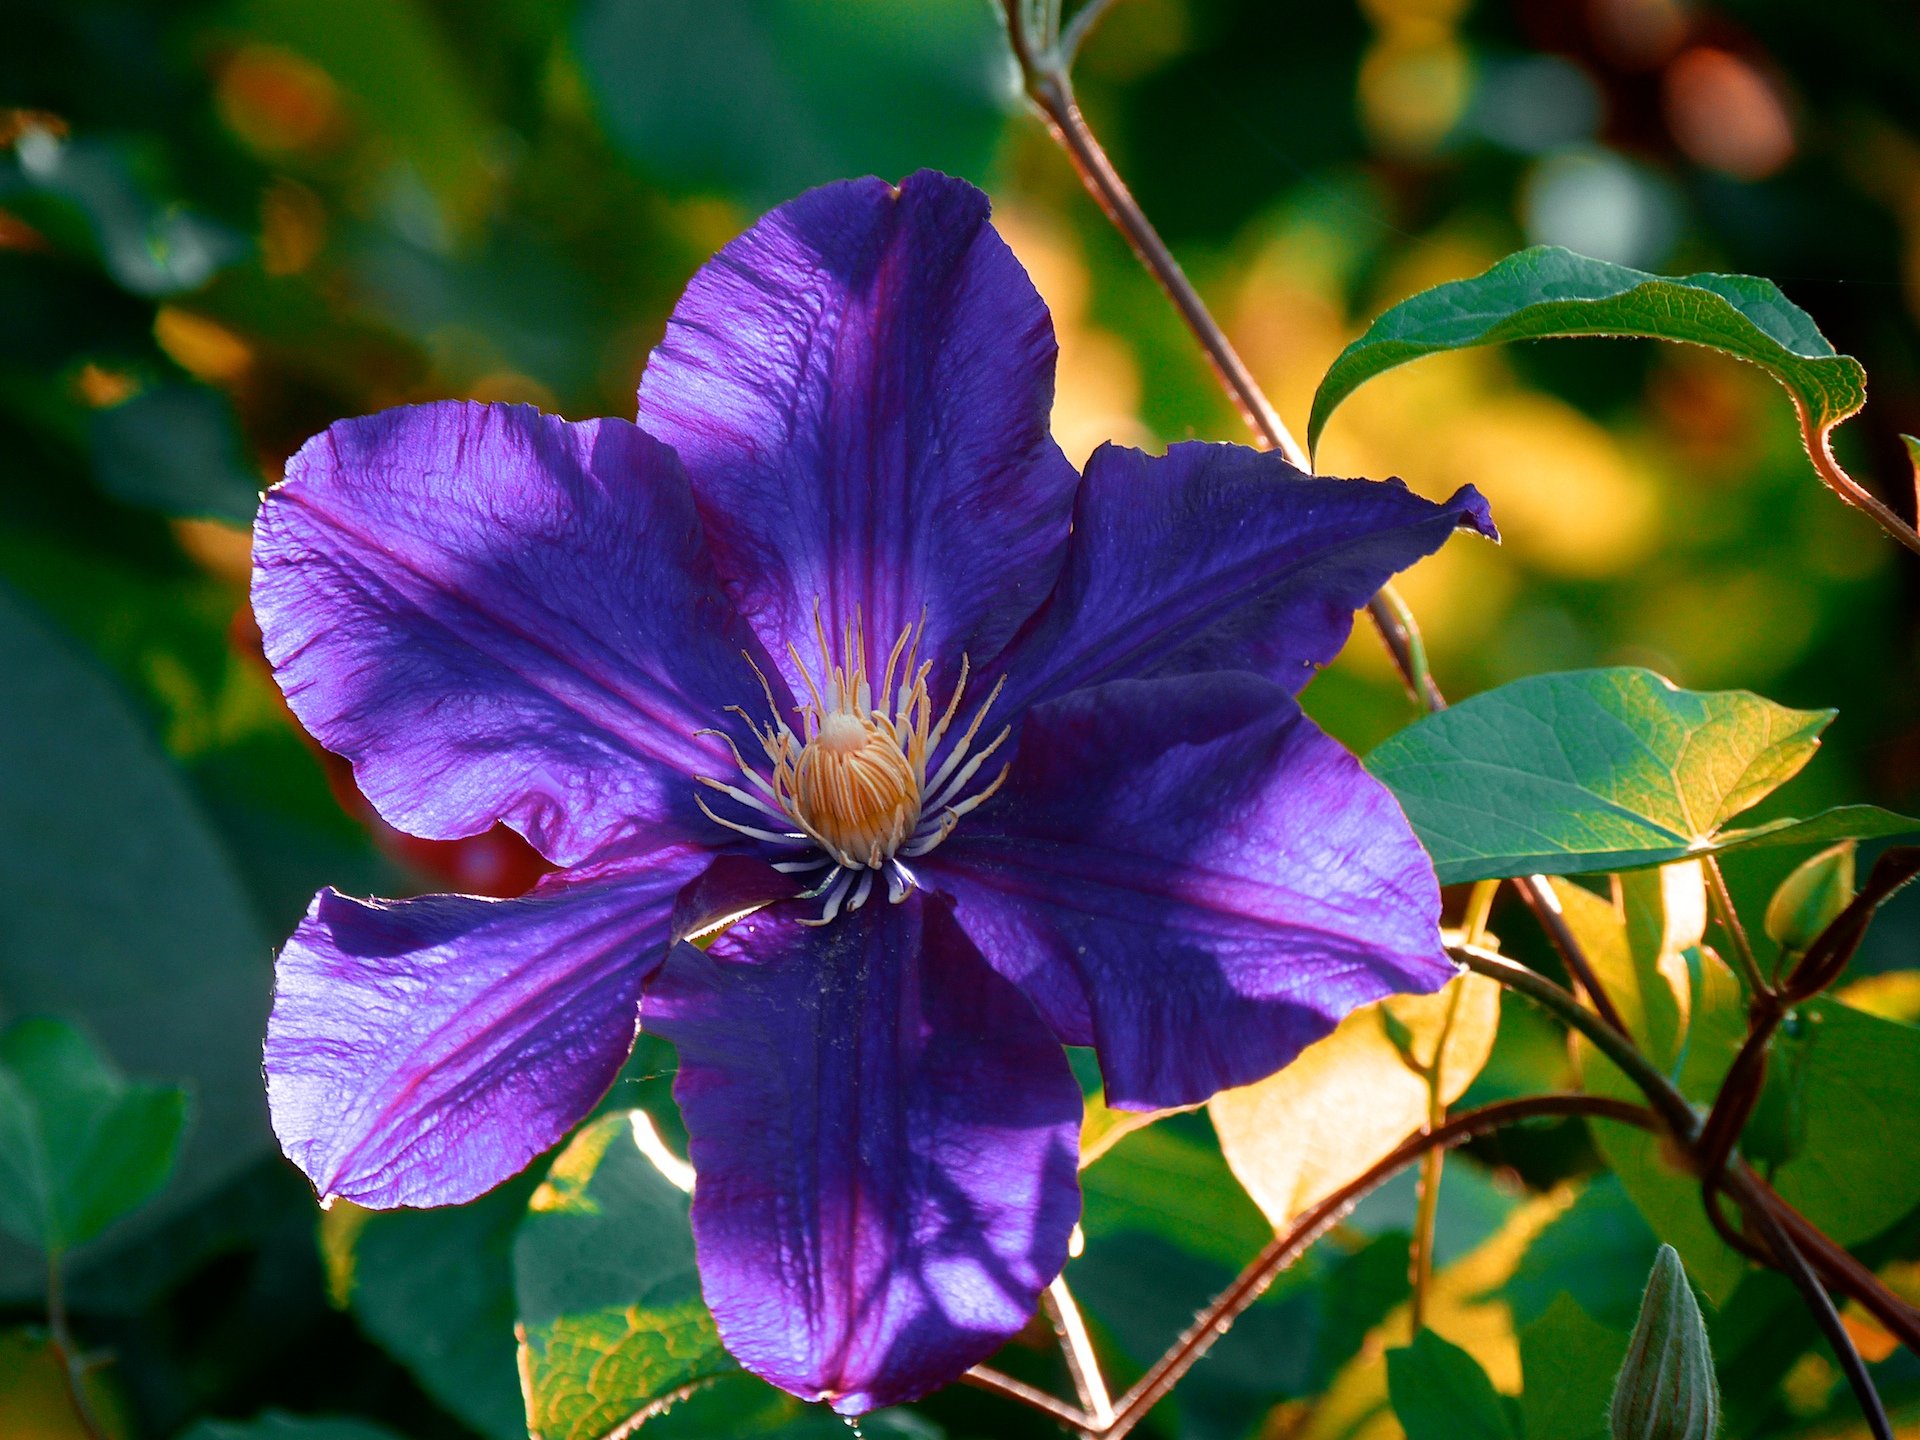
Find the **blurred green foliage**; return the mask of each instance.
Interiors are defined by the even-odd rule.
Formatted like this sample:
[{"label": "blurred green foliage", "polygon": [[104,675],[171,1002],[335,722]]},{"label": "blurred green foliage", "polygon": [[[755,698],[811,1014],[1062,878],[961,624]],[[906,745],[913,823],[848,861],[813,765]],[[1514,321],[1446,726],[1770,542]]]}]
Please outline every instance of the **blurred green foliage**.
[{"label": "blurred green foliage", "polygon": [[[520,1220],[537,1176],[460,1213],[327,1219],[327,1272],[308,1190],[272,1153],[257,1065],[272,951],[316,889],[514,891],[539,867],[510,835],[430,845],[388,832],[290,722],[264,670],[244,602],[251,500],[305,438],[338,417],[445,395],[532,401],[573,417],[631,413],[634,382],[687,275],[761,208],[822,179],[935,165],[980,181],[1054,311],[1063,346],[1056,428],[1076,461],[1098,442],[1242,437],[1179,325],[1020,105],[987,0],[66,0],[8,10],[0,75],[0,1017],[65,1016],[134,1076],[191,1081],[196,1116],[177,1175],[156,1203],[77,1256],[71,1303],[134,1435],[209,1440],[440,1440],[511,1433],[515,1252],[544,1242]],[[1838,439],[1847,464],[1902,507],[1912,468],[1899,434],[1920,432],[1920,17],[1879,0],[1606,0],[1560,5],[1471,0],[1118,0],[1082,60],[1081,97],[1119,163],[1297,430],[1321,374],[1374,314],[1428,284],[1474,275],[1523,244],[1557,244],[1662,274],[1721,269],[1769,276],[1869,373],[1871,404]],[[1839,717],[1789,798],[1795,815],[1842,803],[1920,804],[1915,565],[1819,487],[1768,377],[1694,349],[1559,340],[1431,360],[1373,381],[1328,425],[1321,462],[1339,473],[1401,474],[1430,496],[1472,480],[1492,497],[1505,547],[1453,547],[1408,578],[1442,684],[1457,698],[1548,669],[1641,664],[1695,689],[1742,687]],[[1568,1122],[1484,1140],[1447,1169],[1432,1337],[1405,1351],[1410,1183],[1381,1191],[1281,1281],[1147,1425],[1158,1435],[1391,1436],[1403,1378],[1462,1364],[1502,1391],[1624,1349],[1654,1246],[1661,1185],[1698,1202],[1660,1163]],[[1068,1270],[1116,1383],[1125,1384],[1270,1234],[1198,1115],[1127,1134],[1087,1174],[1086,1251]],[[1920,1228],[1907,1203],[1855,1215],[1840,1166],[1793,1164],[1799,1113],[1872,1095],[1893,1124],[1915,1056],[1896,984],[1812,1015],[1762,1112],[1806,1204],[1843,1212],[1869,1263],[1912,1286]],[[1712,1326],[1733,1434],[1845,1434],[1850,1402],[1784,1283],[1735,1268]],[[1328,727],[1364,751],[1414,718],[1373,639],[1362,632],[1307,699]],[[840,1433],[733,1381],[660,1422],[659,1434]],[[1566,1082],[1561,1038],[1512,1003],[1476,1099]],[[958,1386],[871,1434],[1039,1436],[1047,1423]],[[1912,967],[1920,903],[1893,903],[1856,964],[1868,974]],[[1757,918],[1796,851],[1728,856],[1729,881],[1764,953]],[[645,1106],[673,1145],[660,1053],[644,1047],[609,1103]],[[40,1324],[38,1260],[22,1246],[0,1254],[8,1322]],[[12,1337],[0,1357],[0,1415],[40,1381],[38,1341]],[[1920,1414],[1920,1362],[1890,1347],[1869,1355],[1892,1405]],[[1067,1393],[1048,1339],[1022,1336],[995,1363]],[[1557,1409],[1527,1387],[1526,1434],[1586,1436],[1590,1402]],[[1513,950],[1550,968],[1524,917],[1499,907],[1493,925]]]}]

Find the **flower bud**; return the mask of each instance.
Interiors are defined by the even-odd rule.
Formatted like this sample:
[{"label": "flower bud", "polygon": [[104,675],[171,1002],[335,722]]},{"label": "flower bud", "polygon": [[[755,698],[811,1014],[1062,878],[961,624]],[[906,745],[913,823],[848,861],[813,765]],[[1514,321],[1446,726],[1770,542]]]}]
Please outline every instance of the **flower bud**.
[{"label": "flower bud", "polygon": [[1719,1392],[1710,1348],[1702,1317],[1678,1256],[1671,1246],[1662,1245],[1652,1270],[1626,1358],[1616,1380],[1610,1411],[1611,1440],[1712,1440],[1719,1427]]},{"label": "flower bud", "polygon": [[1837,917],[1855,894],[1855,841],[1848,840],[1823,851],[1798,866],[1779,886],[1765,911],[1764,926],[1767,935],[1786,952],[1799,953],[1806,951],[1817,937]]}]

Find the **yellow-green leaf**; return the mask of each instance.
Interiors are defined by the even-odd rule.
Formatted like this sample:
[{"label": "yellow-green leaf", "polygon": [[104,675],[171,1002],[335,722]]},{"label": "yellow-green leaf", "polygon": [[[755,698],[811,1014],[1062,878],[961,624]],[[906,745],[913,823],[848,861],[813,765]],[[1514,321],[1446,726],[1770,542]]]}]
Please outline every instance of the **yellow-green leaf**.
[{"label": "yellow-green leaf", "polygon": [[1209,1108],[1227,1159],[1237,1177],[1276,1230],[1378,1161],[1428,1121],[1436,1078],[1441,1105],[1457,1099],[1486,1062],[1498,1026],[1499,986],[1486,978],[1468,974],[1431,996],[1396,996],[1353,1012],[1328,1036],[1307,1049],[1289,1067],[1260,1082],[1215,1096]]}]

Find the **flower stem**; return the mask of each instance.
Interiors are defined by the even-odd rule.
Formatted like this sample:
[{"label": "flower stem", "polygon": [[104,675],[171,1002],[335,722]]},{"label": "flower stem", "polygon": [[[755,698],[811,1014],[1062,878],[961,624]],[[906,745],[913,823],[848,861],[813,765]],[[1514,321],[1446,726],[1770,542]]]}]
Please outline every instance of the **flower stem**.
[{"label": "flower stem", "polygon": [[[1410,1246],[1410,1330],[1415,1337],[1424,1326],[1434,1267],[1433,1254],[1439,1192],[1443,1174],[1445,1151],[1437,1148],[1425,1152],[1420,1163],[1416,1220]],[[1425,1076],[1428,1089],[1427,1131],[1440,1129],[1447,1117],[1442,1085],[1445,1071],[1446,1053],[1463,994],[1462,986],[1456,983],[1434,1048],[1432,1064]],[[1484,930],[1484,913],[1476,921],[1469,919],[1469,934],[1478,937]],[[1472,899],[1477,901],[1487,887],[1485,882],[1475,888]]]},{"label": "flower stem", "polygon": [[86,1390],[86,1372],[88,1368],[71,1335],[65,1304],[61,1257],[57,1251],[50,1251],[48,1258],[47,1305],[50,1343],[60,1366],[70,1403],[75,1416],[89,1440],[108,1440],[107,1433],[93,1407]]},{"label": "flower stem", "polygon": [[1756,1001],[1772,998],[1772,990],[1762,973],[1745,929],[1735,909],[1717,858],[1710,854],[1703,857],[1703,868],[1707,882],[1708,893],[1719,924],[1728,937],[1737,964],[1749,988],[1750,998]]},{"label": "flower stem", "polygon": [[1062,1275],[1056,1278],[1042,1296],[1042,1304],[1057,1335],[1082,1408],[1093,1423],[1095,1434],[1112,1424],[1113,1409],[1108,1389],[1081,1314]]},{"label": "flower stem", "polygon": [[1649,1129],[1658,1126],[1655,1117],[1642,1107],[1609,1098],[1575,1094],[1552,1094],[1498,1102],[1460,1114],[1438,1127],[1415,1134],[1372,1167],[1295,1218],[1195,1320],[1175,1344],[1118,1402],[1113,1425],[1102,1433],[1107,1440],[1116,1440],[1130,1432],[1279,1276],[1360,1200],[1430,1151],[1446,1149],[1501,1126],[1533,1119],[1579,1115],[1600,1116]]},{"label": "flower stem", "polygon": [[1853,1390],[1875,1440],[1894,1440],[1890,1422],[1876,1387],[1831,1298],[1806,1259],[1773,1212],[1762,1203],[1747,1210],[1766,1239],[1778,1265],[1797,1288],[1833,1350]]}]

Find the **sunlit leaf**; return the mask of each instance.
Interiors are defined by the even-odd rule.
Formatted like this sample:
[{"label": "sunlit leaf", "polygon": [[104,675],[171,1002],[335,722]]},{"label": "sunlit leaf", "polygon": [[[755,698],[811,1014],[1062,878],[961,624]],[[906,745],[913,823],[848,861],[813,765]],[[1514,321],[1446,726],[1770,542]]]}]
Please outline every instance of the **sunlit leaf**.
[{"label": "sunlit leaf", "polygon": [[1518,1440],[1504,1401],[1481,1366],[1466,1351],[1424,1328],[1414,1337],[1412,1345],[1387,1352],[1388,1385],[1393,1408],[1409,1440]]},{"label": "sunlit leaf", "polygon": [[[1746,1003],[1734,975],[1712,952],[1700,947],[1693,921],[1693,887],[1701,883],[1696,865],[1669,867],[1659,885],[1622,886],[1621,907],[1573,884],[1556,884],[1554,890],[1568,924],[1635,1039],[1691,1099],[1710,1101],[1746,1034]],[[1725,1300],[1746,1270],[1746,1261],[1719,1237],[1704,1213],[1697,1180],[1678,1165],[1660,1137],[1631,1126],[1595,1120],[1594,1139],[1625,1190],[1661,1240],[1676,1247],[1703,1288],[1717,1303]],[[1582,1037],[1575,1042],[1585,1088],[1596,1093],[1644,1104],[1641,1090]],[[1693,941],[1685,950],[1660,954],[1650,965],[1644,947],[1636,954],[1633,931],[1648,932],[1660,924],[1664,941]],[[1665,913],[1690,917],[1669,930],[1646,913],[1657,902]]]},{"label": "sunlit leaf", "polygon": [[[265,1152],[269,1139],[260,1081],[259,1041],[267,1012],[272,947],[231,864],[190,792],[111,681],[4,590],[0,588],[0,674],[5,677],[0,721],[0,934],[0,1008],[9,1013],[73,1016],[128,1073],[184,1079],[195,1093],[195,1123],[182,1159],[180,1179],[138,1222],[170,1213],[227,1181]],[[0,1268],[0,1283],[30,1294],[40,1286],[39,1265],[21,1259]]]},{"label": "sunlit leaf", "polygon": [[1702,941],[1706,920],[1705,883],[1698,861],[1687,861],[1618,877],[1616,897],[1608,899],[1571,881],[1553,880],[1550,887],[1568,926],[1635,1042],[1662,1068],[1676,1064],[1683,1050],[1691,1011],[1691,979],[1685,952]]},{"label": "sunlit leaf", "polygon": [[1615,668],[1538,675],[1507,684],[1425,718],[1388,739],[1367,757],[1368,768],[1393,789],[1434,860],[1442,884],[1541,873],[1561,875],[1659,865],[1708,853],[1903,833],[1920,828],[1920,822],[1867,806],[1845,806],[1804,819],[1780,819],[1741,830],[1726,823],[1792,777],[1808,762],[1834,712],[1791,710],[1745,691],[1687,692],[1647,669]]},{"label": "sunlit leaf", "polygon": [[1541,1316],[1521,1329],[1519,1338],[1524,1386],[1520,1400],[1526,1440],[1608,1440],[1608,1403],[1615,1373],[1627,1350],[1628,1336],[1593,1319],[1567,1293],[1561,1292]]},{"label": "sunlit leaf", "polygon": [[1236,1175],[1276,1229],[1374,1164],[1428,1121],[1432,1097],[1428,1077],[1437,1063],[1441,1104],[1456,1100],[1486,1061],[1499,1023],[1499,986],[1484,977],[1467,974],[1432,996],[1396,996],[1352,1013],[1330,1035],[1308,1048],[1292,1064],[1264,1081],[1216,1095],[1209,1106],[1225,1154]]},{"label": "sunlit leaf", "polygon": [[1338,405],[1359,386],[1380,373],[1426,355],[1508,341],[1571,336],[1638,336],[1705,346],[1759,365],[1780,382],[1821,433],[1864,407],[1866,375],[1858,360],[1837,353],[1805,312],[1796,307],[1769,281],[1748,276],[1713,274],[1661,277],[1553,247],[1535,247],[1507,257],[1480,276],[1436,286],[1390,308],[1338,357],[1315,394],[1307,437],[1312,448]]},{"label": "sunlit leaf", "polygon": [[53,1254],[90,1241],[115,1220],[151,1198],[170,1177],[185,1132],[188,1108],[186,1092],[176,1085],[129,1083],[75,1029],[55,1019],[21,1020],[0,1035],[0,1228]]},{"label": "sunlit leaf", "polygon": [[636,1144],[635,1112],[614,1112],[591,1123],[558,1155],[515,1240],[514,1260],[528,1426],[544,1440],[596,1440],[631,1417],[673,1402],[704,1381],[735,1371],[700,1293],[685,1191],[668,1179]]}]

